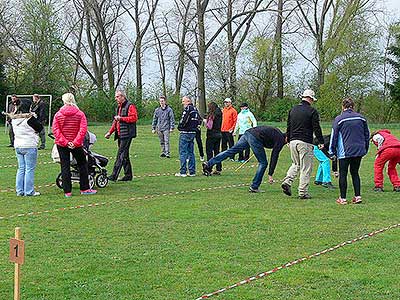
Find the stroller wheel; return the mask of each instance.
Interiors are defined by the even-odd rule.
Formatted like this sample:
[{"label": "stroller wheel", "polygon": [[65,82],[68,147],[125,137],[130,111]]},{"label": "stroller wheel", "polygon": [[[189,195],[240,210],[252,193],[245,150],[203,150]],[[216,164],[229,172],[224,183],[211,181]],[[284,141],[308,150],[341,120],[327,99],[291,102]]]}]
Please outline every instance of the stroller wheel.
[{"label": "stroller wheel", "polygon": [[95,184],[94,176],[90,174],[88,175],[89,183],[89,188],[92,189],[93,189],[93,188]]},{"label": "stroller wheel", "polygon": [[101,173],[97,175],[95,179],[96,181],[96,185],[100,188],[105,188],[108,183],[108,176],[107,178],[106,174]]},{"label": "stroller wheel", "polygon": [[57,187],[59,187],[61,189],[63,188],[62,183],[62,175],[60,172],[56,179],[56,183]]}]

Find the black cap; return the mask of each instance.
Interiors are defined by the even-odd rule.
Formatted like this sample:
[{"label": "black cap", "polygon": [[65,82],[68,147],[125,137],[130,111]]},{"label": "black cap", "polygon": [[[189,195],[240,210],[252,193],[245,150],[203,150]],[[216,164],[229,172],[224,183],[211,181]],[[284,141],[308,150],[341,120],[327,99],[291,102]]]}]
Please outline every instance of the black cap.
[{"label": "black cap", "polygon": [[248,104],[245,102],[244,102],[240,104],[240,108],[244,107],[248,107]]}]

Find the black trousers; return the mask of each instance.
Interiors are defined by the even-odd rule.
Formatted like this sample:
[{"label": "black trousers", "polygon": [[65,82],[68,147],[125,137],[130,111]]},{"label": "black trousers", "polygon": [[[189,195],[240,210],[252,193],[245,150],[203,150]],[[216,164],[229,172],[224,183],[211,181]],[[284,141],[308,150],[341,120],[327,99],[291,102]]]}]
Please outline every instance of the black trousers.
[{"label": "black trousers", "polygon": [[201,133],[201,129],[199,128],[197,128],[196,131],[195,139],[198,147],[199,152],[199,156],[202,157],[204,157],[204,151],[202,142]]},{"label": "black trousers", "polygon": [[[232,146],[233,148],[234,142],[233,134],[229,132],[220,132],[222,133],[221,150],[222,151],[224,151],[228,149],[228,145],[230,149]],[[231,157],[229,158],[234,159],[234,155]]]},{"label": "black trousers", "polygon": [[11,124],[7,125],[9,126],[9,133],[10,145],[14,146],[14,139],[15,139],[12,125]]},{"label": "black trousers", "polygon": [[128,178],[133,178],[133,175],[132,168],[129,156],[129,152],[131,143],[132,142],[132,138],[126,138],[122,139],[118,139],[118,150],[117,154],[116,159],[111,177],[117,179],[119,175],[122,168],[124,169],[124,176]]},{"label": "black trousers", "polygon": [[[242,151],[239,152],[239,155],[238,160],[240,161],[244,160],[247,161],[249,159],[250,155],[250,148],[249,146],[246,150]],[[240,134],[238,137],[238,142],[239,140],[239,139],[244,135]]]},{"label": "black trousers", "polygon": [[[207,137],[206,142],[206,147],[207,161],[214,157],[220,153],[220,149],[221,137]],[[221,163],[217,163],[216,166],[216,170],[218,171],[222,171],[222,165]]]},{"label": "black trousers", "polygon": [[339,179],[340,197],[346,200],[347,188],[347,174],[350,167],[350,174],[351,174],[354,191],[355,196],[360,196],[360,188],[361,184],[360,180],[359,171],[360,166],[362,157],[353,157],[349,158],[339,159]]},{"label": "black trousers", "polygon": [[78,147],[73,149],[66,147],[62,147],[57,144],[57,148],[59,153],[61,168],[62,182],[64,193],[70,193],[72,189],[71,177],[70,162],[70,154],[71,152],[76,161],[78,166],[80,177],[80,190],[85,190],[89,189],[88,170],[88,166],[85,153],[82,147]]}]

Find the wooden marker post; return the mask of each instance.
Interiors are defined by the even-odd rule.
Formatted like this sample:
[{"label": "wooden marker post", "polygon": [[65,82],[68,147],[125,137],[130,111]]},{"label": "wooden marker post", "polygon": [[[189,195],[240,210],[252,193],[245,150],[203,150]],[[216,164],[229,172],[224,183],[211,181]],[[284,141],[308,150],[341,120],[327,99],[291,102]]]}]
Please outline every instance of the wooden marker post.
[{"label": "wooden marker post", "polygon": [[15,227],[15,238],[10,239],[10,261],[15,263],[14,286],[14,300],[20,300],[20,268],[21,266],[24,262],[24,242],[21,238],[21,231],[19,227]]}]

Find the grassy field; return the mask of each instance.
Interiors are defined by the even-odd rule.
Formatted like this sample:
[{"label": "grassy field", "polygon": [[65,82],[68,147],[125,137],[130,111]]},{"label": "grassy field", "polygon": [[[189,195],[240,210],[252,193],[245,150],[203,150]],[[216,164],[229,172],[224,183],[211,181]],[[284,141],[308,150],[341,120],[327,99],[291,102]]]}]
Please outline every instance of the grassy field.
[{"label": "grassy field", "polygon": [[[201,175],[199,161],[197,167],[197,177],[177,178],[172,175],[178,171],[177,132],[172,135],[172,159],[159,159],[159,145],[157,135],[152,135],[150,126],[140,126],[138,136],[131,146],[131,158],[136,178],[131,182],[111,183],[94,196],[80,196],[78,185],[74,185],[72,198],[64,199],[62,191],[53,185],[60,166],[50,162],[50,141],[46,150],[40,151],[35,181],[42,196],[33,198],[18,197],[11,191],[15,186],[16,161],[14,151],[5,147],[8,143],[8,135],[0,134],[0,218],[0,257],[0,299],[12,299],[13,287],[13,264],[8,261],[8,244],[16,226],[22,227],[26,258],[22,270],[22,299],[36,300],[65,299],[144,299],[194,299],[285,263],[381,228],[400,223],[400,194],[393,193],[387,177],[385,181],[386,193],[373,193],[373,162],[375,151],[373,146],[361,165],[363,205],[338,206],[335,202],[339,192],[312,185],[309,191],[314,198],[306,201],[282,195],[279,182],[272,185],[263,182],[261,187],[266,193],[248,194],[248,188],[255,171],[255,160],[235,173],[239,164],[230,161],[223,164],[223,175],[208,178]],[[219,299],[400,299],[400,228],[388,231],[278,272],[212,298]],[[102,138],[108,126],[98,126],[90,128],[99,137],[94,150],[108,157],[115,157],[117,143]],[[291,163],[287,147],[283,149],[274,178],[280,181]],[[395,134],[400,137],[400,126],[391,125]],[[109,172],[114,162],[112,158],[108,167]],[[329,126],[324,126],[325,133],[329,132]],[[353,195],[350,184],[349,199]]]}]

